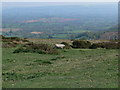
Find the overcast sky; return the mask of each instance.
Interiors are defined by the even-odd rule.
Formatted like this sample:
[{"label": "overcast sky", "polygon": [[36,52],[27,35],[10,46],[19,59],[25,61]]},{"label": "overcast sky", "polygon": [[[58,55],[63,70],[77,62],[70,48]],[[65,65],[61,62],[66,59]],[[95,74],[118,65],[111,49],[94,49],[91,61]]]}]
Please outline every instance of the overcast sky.
[{"label": "overcast sky", "polygon": [[113,4],[117,5],[117,1],[116,3],[114,2],[101,2],[97,3],[91,2],[87,3],[89,2],[3,2],[2,5],[4,8],[10,8],[23,7],[27,7],[40,6],[52,6],[65,5],[80,5],[89,6],[98,5],[109,4]]},{"label": "overcast sky", "polygon": [[3,2],[118,2],[120,0],[0,0]]}]

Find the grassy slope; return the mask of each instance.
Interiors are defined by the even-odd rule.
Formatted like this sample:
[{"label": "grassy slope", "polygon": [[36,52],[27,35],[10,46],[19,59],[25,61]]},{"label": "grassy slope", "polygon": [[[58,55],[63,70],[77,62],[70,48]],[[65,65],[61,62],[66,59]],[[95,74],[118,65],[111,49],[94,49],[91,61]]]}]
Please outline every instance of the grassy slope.
[{"label": "grassy slope", "polygon": [[[3,73],[9,73],[11,72],[15,74],[13,74],[8,76],[8,78],[3,76],[3,79],[5,79],[5,81],[3,81],[3,87],[7,87],[20,88],[22,87],[27,88],[80,88],[87,88],[91,87],[100,88],[112,88],[117,87],[118,59],[116,55],[118,54],[116,50],[97,49],[93,50],[87,49],[78,49],[64,50],[60,50],[60,55],[44,55],[32,53],[30,53],[24,54],[26,53],[15,54],[11,53],[16,49],[14,48],[4,48],[3,51]],[[42,63],[41,65],[41,61],[48,61],[52,63],[53,64],[46,63]]]}]

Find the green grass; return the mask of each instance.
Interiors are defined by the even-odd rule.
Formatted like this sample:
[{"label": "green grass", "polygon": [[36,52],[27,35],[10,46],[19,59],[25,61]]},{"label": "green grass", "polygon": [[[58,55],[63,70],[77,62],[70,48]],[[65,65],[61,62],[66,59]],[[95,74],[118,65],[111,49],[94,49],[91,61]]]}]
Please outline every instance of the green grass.
[{"label": "green grass", "polygon": [[3,48],[3,67],[2,65],[3,71],[3,87],[6,88],[92,88],[117,88],[118,86],[117,76],[118,74],[118,53],[116,50],[96,49],[93,50],[89,49],[77,49],[61,50],[59,55],[40,54],[34,53],[23,53],[15,54],[11,53],[16,49],[14,48]]}]

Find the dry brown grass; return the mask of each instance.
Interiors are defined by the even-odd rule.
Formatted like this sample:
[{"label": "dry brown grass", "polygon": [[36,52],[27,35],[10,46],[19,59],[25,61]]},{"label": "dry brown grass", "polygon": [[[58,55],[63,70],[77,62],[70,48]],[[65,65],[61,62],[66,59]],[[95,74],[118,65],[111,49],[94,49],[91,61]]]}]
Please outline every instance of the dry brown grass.
[{"label": "dry brown grass", "polygon": [[90,41],[92,43],[99,43],[106,42],[110,42],[110,40],[87,40]]},{"label": "dry brown grass", "polygon": [[58,44],[63,42],[67,42],[68,44],[72,44],[72,41],[71,40],[67,40],[63,39],[65,40],[59,39],[27,39],[30,41],[34,43],[38,43],[39,44],[40,43],[52,45],[59,43]]}]

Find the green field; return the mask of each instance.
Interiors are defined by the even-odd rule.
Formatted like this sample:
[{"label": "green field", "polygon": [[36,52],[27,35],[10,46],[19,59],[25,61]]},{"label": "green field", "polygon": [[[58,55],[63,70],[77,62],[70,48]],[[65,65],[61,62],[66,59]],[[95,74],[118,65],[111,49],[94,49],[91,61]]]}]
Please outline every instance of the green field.
[{"label": "green field", "polygon": [[61,49],[59,50],[60,54],[56,55],[45,54],[29,53],[19,53],[15,54],[11,53],[16,49],[14,48],[3,48],[3,63],[2,67],[3,73],[2,72],[3,78],[3,88],[117,88],[118,86],[118,52],[114,49],[108,50],[110,49],[65,49]]}]

